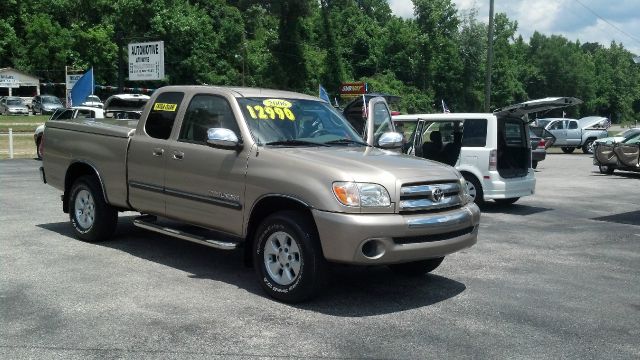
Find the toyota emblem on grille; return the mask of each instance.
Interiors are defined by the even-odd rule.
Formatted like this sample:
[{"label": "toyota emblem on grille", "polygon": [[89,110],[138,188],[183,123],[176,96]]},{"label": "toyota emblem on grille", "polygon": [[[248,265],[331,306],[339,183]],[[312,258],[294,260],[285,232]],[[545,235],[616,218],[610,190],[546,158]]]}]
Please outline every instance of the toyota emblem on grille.
[{"label": "toyota emblem on grille", "polygon": [[442,199],[444,195],[444,192],[438,187],[437,187],[432,190],[432,198],[434,202],[440,202]]}]

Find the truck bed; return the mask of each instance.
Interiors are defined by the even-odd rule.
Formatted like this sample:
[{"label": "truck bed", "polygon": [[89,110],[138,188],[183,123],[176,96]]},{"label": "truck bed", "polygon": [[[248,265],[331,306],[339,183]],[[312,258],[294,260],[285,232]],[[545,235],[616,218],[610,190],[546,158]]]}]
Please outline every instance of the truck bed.
[{"label": "truck bed", "polygon": [[44,149],[44,165],[48,183],[59,189],[64,190],[65,181],[64,177],[72,162],[81,162],[92,166],[101,176],[101,180],[107,202],[116,207],[128,208],[127,195],[127,155],[129,139],[137,124],[138,120],[92,119],[71,119],[67,120],[53,120],[46,123],[44,135],[45,140]]}]

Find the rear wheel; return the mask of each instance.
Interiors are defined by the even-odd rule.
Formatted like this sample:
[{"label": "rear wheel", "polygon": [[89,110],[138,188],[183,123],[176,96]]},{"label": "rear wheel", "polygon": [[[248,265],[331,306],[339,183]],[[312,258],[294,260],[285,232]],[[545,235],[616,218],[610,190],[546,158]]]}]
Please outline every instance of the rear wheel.
[{"label": "rear wheel", "polygon": [[574,152],[575,148],[576,147],[561,147],[561,149],[565,154],[569,154]]},{"label": "rear wheel", "polygon": [[434,270],[444,261],[444,256],[439,258],[429,259],[406,263],[388,265],[391,270],[399,274],[410,276],[417,276],[432,272]]},{"label": "rear wheel", "polygon": [[533,160],[532,163],[532,168],[535,169],[537,168],[538,162],[537,160]]},{"label": "rear wheel", "polygon": [[323,287],[326,277],[327,265],[321,250],[315,226],[309,217],[294,211],[282,211],[269,216],[261,223],[256,233],[256,239],[254,243],[254,264],[261,286],[272,297],[281,301],[289,303],[301,302],[313,296]]},{"label": "rear wheel", "polygon": [[74,228],[77,237],[85,241],[92,242],[103,241],[111,237],[115,230],[118,218],[118,213],[113,207],[106,203],[100,184],[94,176],[82,176],[75,181],[71,188],[68,205],[70,220]]},{"label": "rear wheel", "polygon": [[494,200],[497,204],[504,205],[508,205],[513,204],[519,200],[519,196],[515,198],[498,199],[494,199]]},{"label": "rear wheel", "polygon": [[468,173],[463,173],[463,177],[464,177],[467,185],[467,189],[469,194],[475,203],[479,206],[484,204],[483,191],[482,187],[476,177]]},{"label": "rear wheel", "polygon": [[599,172],[602,174],[612,175],[613,174],[615,170],[616,169],[611,166],[605,165],[599,165]]},{"label": "rear wheel", "polygon": [[588,154],[593,154],[594,140],[595,139],[589,139],[583,144],[582,149],[583,153]]}]

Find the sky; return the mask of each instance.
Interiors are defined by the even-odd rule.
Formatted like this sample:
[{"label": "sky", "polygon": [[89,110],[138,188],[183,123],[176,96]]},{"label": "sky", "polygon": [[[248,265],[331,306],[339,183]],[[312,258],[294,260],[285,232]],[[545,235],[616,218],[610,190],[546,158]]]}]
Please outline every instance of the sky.
[{"label": "sky", "polygon": [[[597,42],[608,47],[612,41],[623,44],[625,48],[635,54],[640,56],[640,0],[494,0],[494,11],[506,13],[510,20],[518,20],[518,31],[527,41],[535,30],[546,35],[556,34],[561,35],[573,41],[578,40],[582,43],[587,42]],[[478,17],[481,21],[488,22],[489,6],[489,0],[452,0],[460,13],[464,13],[475,7],[478,11]],[[388,0],[391,8],[396,15],[407,18],[413,16],[413,4],[411,0]]]}]

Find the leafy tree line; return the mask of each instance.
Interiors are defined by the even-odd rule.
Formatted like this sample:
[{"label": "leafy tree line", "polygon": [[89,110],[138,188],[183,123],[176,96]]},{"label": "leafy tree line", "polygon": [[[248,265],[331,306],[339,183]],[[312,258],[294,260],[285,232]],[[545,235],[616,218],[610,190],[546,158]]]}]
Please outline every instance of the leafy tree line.
[{"label": "leafy tree line", "polygon": [[[117,84],[119,44],[137,41],[164,40],[166,80],[159,82],[126,82],[129,87],[155,87],[166,84],[204,84],[257,86],[287,89],[317,94],[318,84],[322,84],[334,95],[341,81],[367,81],[372,89],[402,96],[399,109],[406,112],[440,112],[440,100],[444,99],[453,112],[481,111],[484,103],[484,74],[487,46],[487,25],[478,21],[476,12],[460,13],[450,0],[413,0],[415,19],[404,19],[393,15],[386,0],[28,0],[0,0],[0,67],[10,66],[42,77],[44,81],[63,82],[65,65],[82,69],[94,67],[97,83]],[[620,44],[579,43],[557,35],[547,36],[536,32],[529,40],[516,35],[518,24],[500,12],[495,19],[491,108],[502,107],[519,101],[549,96],[574,96],[584,100],[584,105],[568,110],[570,116],[598,115],[611,116],[615,122],[640,119],[640,65],[634,64],[631,53]]]}]

